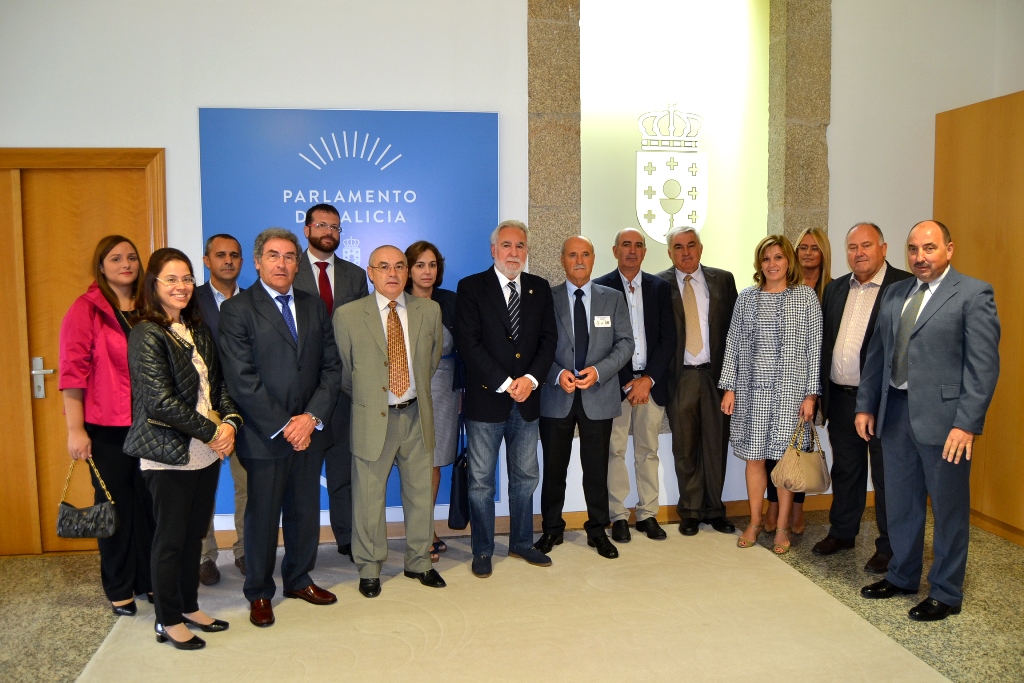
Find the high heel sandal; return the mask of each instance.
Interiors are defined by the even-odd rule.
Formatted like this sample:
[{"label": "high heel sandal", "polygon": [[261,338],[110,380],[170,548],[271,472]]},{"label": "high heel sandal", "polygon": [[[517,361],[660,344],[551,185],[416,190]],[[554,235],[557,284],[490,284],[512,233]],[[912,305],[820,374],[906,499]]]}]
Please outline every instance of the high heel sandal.
[{"label": "high heel sandal", "polygon": [[195,650],[204,648],[206,644],[204,640],[194,635],[187,641],[180,642],[168,635],[161,623],[155,623],[154,629],[156,633],[156,640],[158,643],[169,642],[177,649],[182,650]]},{"label": "high heel sandal", "polygon": [[[776,542],[773,548],[773,553],[779,556],[781,556],[789,552],[791,545],[790,541],[784,544],[780,544]],[[787,542],[789,538],[790,529],[781,527],[776,530],[781,531],[787,535]]]},{"label": "high heel sandal", "polygon": [[748,529],[751,528],[755,530],[755,537],[753,541],[749,541],[740,536],[737,541],[737,547],[742,548],[747,548],[752,547],[757,544],[757,538],[764,526],[764,524],[760,524],[756,525],[748,526]]}]

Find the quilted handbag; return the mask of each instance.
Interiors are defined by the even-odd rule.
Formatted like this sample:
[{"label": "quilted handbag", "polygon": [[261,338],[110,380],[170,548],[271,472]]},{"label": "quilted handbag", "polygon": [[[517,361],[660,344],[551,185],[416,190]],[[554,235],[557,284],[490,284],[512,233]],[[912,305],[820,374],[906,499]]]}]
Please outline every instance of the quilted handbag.
[{"label": "quilted handbag", "polygon": [[805,437],[805,423],[801,422],[795,430],[789,446],[783,457],[773,470],[771,475],[772,481],[776,486],[794,492],[823,493],[830,487],[831,483],[826,459],[818,440],[817,432],[813,425],[810,426],[812,450],[802,450]]},{"label": "quilted handbag", "polygon": [[455,530],[465,530],[469,523],[469,502],[468,457],[467,453],[468,443],[465,421],[460,415],[457,445],[458,453],[453,465],[451,477],[451,493],[448,517],[448,527]]},{"label": "quilted handbag", "polygon": [[78,508],[64,501],[77,460],[72,460],[59,506],[57,521],[57,536],[64,538],[108,538],[115,533],[117,526],[117,515],[114,508],[114,502],[93,460],[87,459],[108,500],[85,508]]}]

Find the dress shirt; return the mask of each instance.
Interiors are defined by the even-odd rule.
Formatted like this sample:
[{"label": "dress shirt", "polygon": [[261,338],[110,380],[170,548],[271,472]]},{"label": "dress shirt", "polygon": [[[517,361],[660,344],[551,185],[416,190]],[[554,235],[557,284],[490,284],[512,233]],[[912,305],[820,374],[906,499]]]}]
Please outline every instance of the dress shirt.
[{"label": "dress shirt", "polygon": [[[646,368],[647,356],[643,296],[641,286],[642,274],[639,270],[632,281],[628,280],[622,272],[618,271],[623,284],[625,294],[630,314],[630,320],[635,344],[635,348],[632,360],[632,368],[634,373],[642,371]],[[633,292],[629,291],[632,286]]]},{"label": "dress shirt", "polygon": [[[520,298],[520,321],[522,320],[523,312],[523,293],[521,283],[521,279],[518,274],[515,279],[509,279],[495,267],[494,268],[507,306],[511,292],[508,286],[509,282],[514,282],[516,286],[516,290]],[[497,388],[496,393],[504,393],[514,380],[508,376],[505,381]],[[534,391],[539,386],[539,382],[530,374],[523,375],[531,381]]]},{"label": "dress shirt", "polygon": [[313,279],[314,283],[319,283],[320,270],[316,263],[324,262],[328,264],[326,271],[329,280],[332,293],[334,292],[335,263],[336,255],[332,253],[328,258],[322,260],[317,258],[307,249],[311,268],[313,273]]},{"label": "dress shirt", "polygon": [[[915,320],[915,325],[917,320],[932,296],[939,287],[941,283],[949,271],[948,263],[947,267],[939,277],[930,283],[925,289],[921,304],[918,310],[918,314]],[[910,295],[906,298],[900,312],[905,311],[910,301],[920,288],[921,284],[927,284],[916,278],[915,285],[911,288]],[[897,389],[908,390],[908,382],[896,387]]]},{"label": "dress shirt", "polygon": [[[395,300],[397,304],[396,310],[402,326],[405,344],[410,383],[409,387],[403,395],[397,396],[388,390],[388,404],[392,405],[408,401],[417,396],[411,351],[408,317],[406,303],[406,295],[403,291]],[[375,291],[374,295],[379,309],[386,341],[388,332],[387,319],[390,313],[390,299]]]},{"label": "dress shirt", "polygon": [[[299,324],[295,306],[294,289],[290,285],[287,295],[290,296],[289,302],[289,306],[296,329],[297,335],[299,331]],[[283,310],[282,305],[275,297],[283,295],[269,286],[260,278],[260,282],[267,292],[283,317]],[[288,423],[271,436],[271,440],[275,438],[284,430]],[[323,429],[323,424],[321,420],[315,428],[319,431]],[[236,293],[237,295],[238,289],[236,284]],[[215,295],[217,294],[215,287],[214,289]],[[218,302],[218,309],[221,303]]]},{"label": "dress shirt", "polygon": [[[219,310],[220,310],[222,303],[227,300],[227,297],[222,293],[211,283],[211,288],[215,302]],[[241,291],[236,281],[233,294],[232,296],[236,295]]]},{"label": "dress shirt", "polygon": [[[710,363],[709,334],[709,324],[708,320],[710,295],[702,267],[699,267],[691,274],[692,278],[690,283],[693,288],[698,309],[700,329],[702,340],[702,349],[695,357],[684,350],[684,365],[701,365]],[[684,291],[686,273],[675,268],[676,281],[681,297]],[[685,347],[685,336],[678,342]]]},{"label": "dress shirt", "polygon": [[871,314],[887,270],[888,265],[883,262],[882,268],[867,282],[862,284],[852,272],[850,276],[850,287],[833,352],[830,380],[839,385],[857,387],[860,381],[860,355]]},{"label": "dress shirt", "polygon": [[[582,290],[584,294],[582,298],[587,318],[588,330],[593,330],[592,318],[591,314],[592,288],[593,283],[590,279],[581,287],[577,287],[567,279],[565,282],[569,301],[570,323],[569,328],[574,329],[575,304],[576,298],[574,293],[578,290]],[[599,372],[595,382],[600,382]],[[570,370],[563,370],[563,372],[573,372]]]}]

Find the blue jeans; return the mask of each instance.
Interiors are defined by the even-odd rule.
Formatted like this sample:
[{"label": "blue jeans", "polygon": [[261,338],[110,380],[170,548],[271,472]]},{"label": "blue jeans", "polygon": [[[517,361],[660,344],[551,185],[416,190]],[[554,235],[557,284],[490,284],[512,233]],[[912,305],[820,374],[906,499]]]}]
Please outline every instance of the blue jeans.
[{"label": "blue jeans", "polygon": [[511,410],[505,422],[492,423],[467,420],[470,519],[472,536],[472,551],[474,556],[493,556],[494,549],[495,505],[495,475],[501,441],[505,439],[509,489],[510,531],[509,547],[511,551],[520,551],[530,548],[533,543],[533,495],[539,483],[539,470],[537,454],[539,420],[527,421],[523,420],[516,404]]}]

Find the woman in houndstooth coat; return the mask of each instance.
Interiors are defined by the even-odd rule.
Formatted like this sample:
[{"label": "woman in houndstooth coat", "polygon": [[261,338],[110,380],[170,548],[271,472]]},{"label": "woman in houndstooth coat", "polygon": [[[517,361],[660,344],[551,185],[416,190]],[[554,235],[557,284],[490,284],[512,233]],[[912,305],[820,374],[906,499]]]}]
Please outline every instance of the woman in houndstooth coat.
[{"label": "woman in houndstooth coat", "polygon": [[[763,527],[762,507],[769,471],[783,455],[800,420],[813,422],[817,398],[820,393],[819,359],[822,334],[822,315],[815,292],[803,284],[800,266],[791,243],[783,235],[771,235],[762,240],[755,251],[755,286],[744,289],[737,300],[727,338],[724,362],[719,387],[725,391],[722,403],[723,413],[731,415],[730,440],[735,454],[746,461],[746,481],[752,521],[737,543],[740,548],[752,547]],[[783,555],[790,547],[789,528],[780,525],[776,530],[774,553]],[[793,493],[779,489],[779,520],[788,520],[793,502]]]}]

